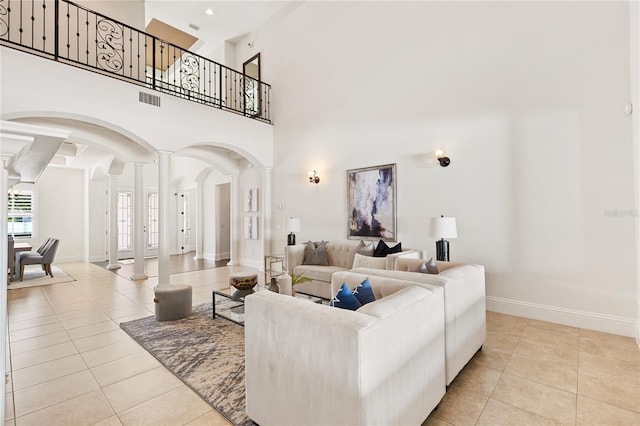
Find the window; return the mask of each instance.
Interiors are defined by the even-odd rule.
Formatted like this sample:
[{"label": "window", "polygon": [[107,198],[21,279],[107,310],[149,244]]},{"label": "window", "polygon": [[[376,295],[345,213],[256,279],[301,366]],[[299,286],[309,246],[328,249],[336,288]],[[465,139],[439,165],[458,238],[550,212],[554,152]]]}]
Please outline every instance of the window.
[{"label": "window", "polygon": [[118,237],[118,251],[125,251],[132,250],[132,212],[133,208],[132,201],[132,192],[118,192],[117,211],[117,217],[118,229],[117,233]]},{"label": "window", "polygon": [[157,249],[159,244],[159,199],[157,193],[148,193],[148,221],[147,244],[147,249]]},{"label": "window", "polygon": [[11,191],[8,196],[8,235],[16,238],[33,239],[33,220],[34,216],[33,211],[33,191]]}]

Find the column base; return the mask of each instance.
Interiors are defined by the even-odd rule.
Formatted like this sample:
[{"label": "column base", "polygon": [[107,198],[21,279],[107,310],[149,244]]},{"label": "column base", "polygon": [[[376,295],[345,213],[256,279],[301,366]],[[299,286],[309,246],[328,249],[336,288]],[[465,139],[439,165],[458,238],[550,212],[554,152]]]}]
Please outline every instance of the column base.
[{"label": "column base", "polygon": [[174,285],[164,288],[154,287],[155,317],[157,321],[165,321],[181,319],[189,316],[192,312],[192,287],[188,285]]},{"label": "column base", "polygon": [[135,274],[130,277],[130,280],[135,280],[133,281],[140,280],[144,280],[148,279],[148,276],[145,274]]},{"label": "column base", "polygon": [[109,263],[106,267],[106,269],[111,270],[120,269],[121,267],[121,265],[117,264],[118,263],[114,264]]}]

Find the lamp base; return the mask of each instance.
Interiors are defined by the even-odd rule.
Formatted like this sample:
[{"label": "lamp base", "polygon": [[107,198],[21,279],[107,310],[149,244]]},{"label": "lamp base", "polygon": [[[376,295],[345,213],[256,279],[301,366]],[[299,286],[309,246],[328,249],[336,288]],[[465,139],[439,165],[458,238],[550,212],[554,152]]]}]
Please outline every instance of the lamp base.
[{"label": "lamp base", "polygon": [[439,261],[449,261],[449,242],[446,240],[442,239],[436,242],[436,251],[437,257],[435,258]]},{"label": "lamp base", "polygon": [[295,245],[296,243],[295,234],[291,233],[288,236],[287,240],[287,244],[290,245]]}]

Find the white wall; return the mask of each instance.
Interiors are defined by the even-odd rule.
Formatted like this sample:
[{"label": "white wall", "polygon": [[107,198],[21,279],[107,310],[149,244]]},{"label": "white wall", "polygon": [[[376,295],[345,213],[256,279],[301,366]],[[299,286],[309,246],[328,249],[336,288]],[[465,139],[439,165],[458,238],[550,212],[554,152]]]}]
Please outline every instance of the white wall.
[{"label": "white wall", "polygon": [[107,185],[106,178],[98,180],[90,180],[88,171],[85,175],[85,203],[84,207],[86,212],[84,224],[85,232],[85,243],[83,260],[91,262],[98,262],[107,260],[107,244],[106,239],[107,219],[106,213],[108,209],[106,195]]},{"label": "white wall", "polygon": [[[238,211],[241,215],[240,222],[240,229],[242,230],[240,237],[239,257],[241,264],[257,268],[263,267],[264,245],[263,241],[265,233],[264,226],[262,219],[264,215],[264,199],[265,193],[263,185],[263,180],[262,169],[252,167],[244,170],[239,177],[239,202]],[[258,218],[258,240],[245,239],[244,230],[244,222],[245,218],[254,216]],[[258,212],[253,212],[245,211],[245,198],[249,188],[258,188]]]},{"label": "white wall", "polygon": [[[627,2],[304,2],[292,13],[256,36],[256,48],[263,54],[262,77],[274,86],[273,107],[275,149],[272,204],[286,207],[273,210],[275,227],[290,215],[302,218],[302,231],[297,238],[334,240],[346,237],[346,169],[397,162],[398,178],[398,239],[406,247],[427,249],[434,256],[434,240],[427,237],[427,218],[443,214],[457,217],[459,238],[451,241],[452,260],[485,264],[490,309],[632,335],[636,311],[634,219],[624,214],[634,207],[634,186],[630,118],[622,111],[629,98],[629,22]],[[438,167],[431,154],[440,145],[446,148],[453,162],[447,169]],[[285,243],[285,231],[274,231],[273,252],[281,251]],[[306,170],[317,169],[322,180],[318,186],[306,182]]]},{"label": "white wall", "polygon": [[81,170],[47,167],[35,185],[36,197],[36,203],[35,207],[37,240],[33,242],[34,246],[38,246],[48,237],[59,238],[60,242],[57,249],[55,262],[60,263],[83,260],[85,230],[83,225],[84,221],[84,172]]},{"label": "white wall", "polygon": [[215,217],[216,228],[215,233],[215,259],[218,260],[230,258],[230,232],[231,228],[230,207],[230,186],[229,182],[224,184],[217,184],[215,187],[216,200]]},{"label": "white wall", "polygon": [[640,348],[640,223],[638,219],[638,213],[640,206],[640,3],[636,1],[629,2],[630,22],[630,72],[631,94],[631,102],[634,110],[632,117],[632,129],[634,152],[634,160],[635,170],[634,179],[636,186],[636,200],[635,207],[636,229],[636,279],[637,289],[636,294],[637,306],[636,329],[636,341]]}]

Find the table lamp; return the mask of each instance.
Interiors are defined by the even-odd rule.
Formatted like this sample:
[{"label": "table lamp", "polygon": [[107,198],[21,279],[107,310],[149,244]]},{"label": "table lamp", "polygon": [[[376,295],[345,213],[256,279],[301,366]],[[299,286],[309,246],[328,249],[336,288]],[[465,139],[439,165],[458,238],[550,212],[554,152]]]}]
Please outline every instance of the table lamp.
[{"label": "table lamp", "polygon": [[446,217],[442,216],[438,217],[430,218],[430,237],[439,239],[436,243],[436,251],[437,255],[436,259],[439,261],[449,261],[449,242],[444,238],[457,238],[457,234],[456,219],[452,217]]}]

